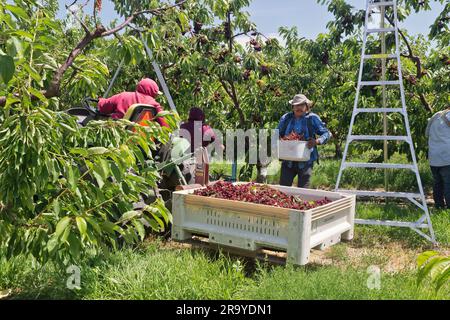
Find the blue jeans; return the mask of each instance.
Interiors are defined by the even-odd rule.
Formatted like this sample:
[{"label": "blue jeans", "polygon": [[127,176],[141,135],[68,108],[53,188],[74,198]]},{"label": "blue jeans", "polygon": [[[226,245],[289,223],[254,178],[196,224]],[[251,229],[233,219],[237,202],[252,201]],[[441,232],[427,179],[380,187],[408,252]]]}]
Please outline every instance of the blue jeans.
[{"label": "blue jeans", "polygon": [[310,188],[310,180],[312,173],[313,165],[306,165],[303,169],[298,168],[297,162],[293,162],[292,168],[289,168],[287,161],[283,161],[281,168],[280,185],[287,186],[291,187],[293,183],[294,178],[298,175],[298,182],[297,184],[299,188]]},{"label": "blue jeans", "polygon": [[440,209],[446,208],[450,209],[450,164],[449,166],[439,167],[435,167],[431,166],[431,170],[434,178],[433,195],[435,203],[436,208],[442,208]]}]

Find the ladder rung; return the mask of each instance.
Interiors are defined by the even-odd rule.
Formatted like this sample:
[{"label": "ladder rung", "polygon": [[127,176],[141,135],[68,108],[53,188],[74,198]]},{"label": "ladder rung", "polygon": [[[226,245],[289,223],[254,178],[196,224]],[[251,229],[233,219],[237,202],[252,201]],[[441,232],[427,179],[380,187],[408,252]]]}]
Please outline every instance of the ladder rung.
[{"label": "ladder rung", "polygon": [[358,113],[394,113],[398,112],[399,113],[403,113],[403,109],[401,108],[357,108],[356,111]]},{"label": "ladder rung", "polygon": [[392,28],[381,28],[367,29],[366,32],[367,34],[374,33],[379,33],[394,32],[396,30],[393,26]]},{"label": "ladder rung", "polygon": [[355,223],[357,224],[368,225],[391,226],[398,227],[421,228],[429,228],[428,224],[424,224],[415,222],[393,221],[385,220],[386,221],[379,220],[359,219],[355,219]]},{"label": "ladder rung", "polygon": [[414,193],[394,192],[386,192],[370,191],[352,190],[348,190],[338,189],[337,191],[342,193],[346,193],[353,194],[359,196],[378,197],[382,197],[403,198],[419,198],[417,199],[423,198],[421,194]]},{"label": "ladder rung", "polygon": [[379,136],[361,135],[351,135],[350,137],[349,135],[349,140],[375,140],[382,141],[386,140],[401,141],[409,142],[409,140],[408,136]]},{"label": "ladder rung", "polygon": [[360,82],[360,86],[371,86],[388,85],[399,85],[400,83],[399,79],[394,81],[362,81]]},{"label": "ladder rung", "polygon": [[362,58],[366,59],[396,59],[397,57],[397,55],[395,54],[370,54],[362,56],[364,57]]},{"label": "ladder rung", "polygon": [[394,1],[382,1],[384,2],[369,3],[369,7],[373,7],[386,6],[394,6]]},{"label": "ladder rung", "polygon": [[343,164],[344,167],[365,168],[387,169],[409,169],[415,171],[415,167],[413,165],[407,164],[402,164],[382,163],[363,163],[347,162]]}]

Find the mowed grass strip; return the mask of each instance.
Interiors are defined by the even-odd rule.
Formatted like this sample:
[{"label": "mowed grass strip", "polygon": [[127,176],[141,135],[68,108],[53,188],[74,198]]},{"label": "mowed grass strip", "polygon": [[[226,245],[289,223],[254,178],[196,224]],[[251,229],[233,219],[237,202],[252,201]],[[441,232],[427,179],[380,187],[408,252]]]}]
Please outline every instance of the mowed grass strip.
[{"label": "mowed grass strip", "polygon": [[[70,274],[49,264],[46,268],[33,268],[30,259],[18,258],[8,261],[2,260],[0,264],[0,291],[12,290],[10,299],[213,299],[450,299],[450,290],[449,285],[436,294],[431,286],[415,287],[416,273],[415,268],[401,270],[387,271],[384,259],[378,254],[367,254],[357,261],[348,255],[347,245],[341,244],[335,248],[329,265],[311,264],[305,267],[279,266],[266,265],[249,260],[192,248],[174,248],[156,240],[136,250],[124,249],[107,258],[96,257],[84,262],[81,266],[81,290],[69,290],[66,286]],[[374,267],[380,269],[380,277],[370,270]]]}]

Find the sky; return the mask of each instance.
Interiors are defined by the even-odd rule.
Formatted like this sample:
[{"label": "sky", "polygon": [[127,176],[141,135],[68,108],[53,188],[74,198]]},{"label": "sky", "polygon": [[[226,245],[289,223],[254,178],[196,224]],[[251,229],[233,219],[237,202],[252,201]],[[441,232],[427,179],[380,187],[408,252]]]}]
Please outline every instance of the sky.
[{"label": "sky", "polygon": [[[245,10],[250,13],[250,18],[257,26],[259,31],[268,36],[276,37],[280,26],[290,27],[295,26],[298,28],[300,36],[311,39],[315,39],[319,33],[326,32],[326,23],[334,18],[327,10],[326,6],[318,4],[316,0],[253,0],[251,6]],[[408,19],[400,24],[400,28],[406,28],[410,34],[427,34],[430,26],[442,10],[444,4],[432,3],[432,11],[421,12],[418,14],[411,14]],[[107,26],[109,21],[117,17],[114,11],[113,3],[109,0],[103,0],[103,7],[101,17],[104,24]],[[366,0],[346,0],[349,4],[353,5],[356,9],[364,9]],[[59,0],[60,8],[60,17],[65,13],[65,6],[73,2],[73,0]]]}]

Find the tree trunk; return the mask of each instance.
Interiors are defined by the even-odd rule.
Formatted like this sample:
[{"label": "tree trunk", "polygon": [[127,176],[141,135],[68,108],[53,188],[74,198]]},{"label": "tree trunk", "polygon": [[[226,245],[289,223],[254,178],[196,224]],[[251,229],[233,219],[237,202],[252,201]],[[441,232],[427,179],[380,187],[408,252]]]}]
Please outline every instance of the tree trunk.
[{"label": "tree trunk", "polygon": [[257,177],[256,182],[259,183],[267,183],[267,180],[268,168],[270,164],[270,163],[264,165],[258,161],[257,166],[256,164],[257,172]]},{"label": "tree trunk", "polygon": [[340,159],[341,159],[343,155],[342,151],[342,147],[340,143],[341,142],[336,139],[334,143],[335,145],[335,158]]}]

